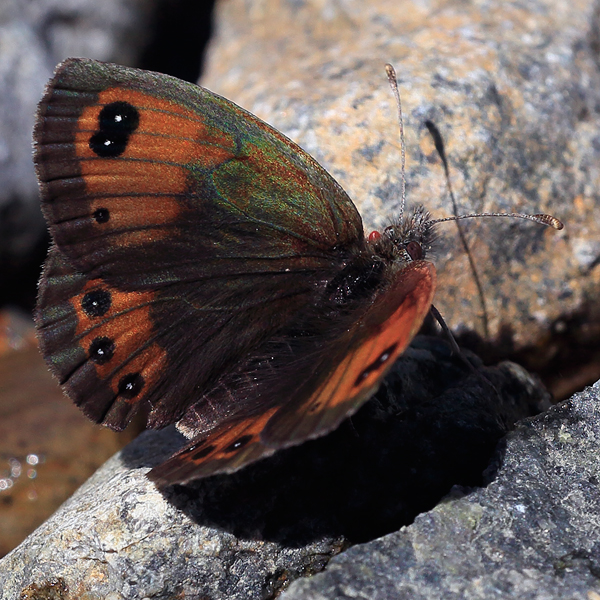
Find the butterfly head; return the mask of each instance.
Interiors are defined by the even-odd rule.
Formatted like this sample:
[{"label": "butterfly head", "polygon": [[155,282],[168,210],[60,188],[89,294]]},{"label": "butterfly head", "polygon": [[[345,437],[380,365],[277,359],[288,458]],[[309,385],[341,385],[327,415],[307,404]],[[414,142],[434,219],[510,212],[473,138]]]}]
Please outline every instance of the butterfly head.
[{"label": "butterfly head", "polygon": [[429,213],[423,206],[419,205],[415,209],[410,217],[401,216],[397,222],[385,228],[382,232],[374,231],[369,235],[368,240],[376,254],[391,261],[401,261],[407,263],[425,258],[426,253],[430,250],[435,238],[434,223]]}]

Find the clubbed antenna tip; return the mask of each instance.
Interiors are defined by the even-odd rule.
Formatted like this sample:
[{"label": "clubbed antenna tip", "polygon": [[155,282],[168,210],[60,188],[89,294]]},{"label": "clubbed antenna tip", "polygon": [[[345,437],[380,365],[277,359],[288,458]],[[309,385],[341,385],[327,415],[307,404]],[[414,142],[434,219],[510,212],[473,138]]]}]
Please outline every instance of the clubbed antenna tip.
[{"label": "clubbed antenna tip", "polygon": [[560,220],[555,217],[551,215],[545,214],[532,214],[533,219],[540,223],[550,226],[557,230],[560,230],[564,228],[564,224]]}]

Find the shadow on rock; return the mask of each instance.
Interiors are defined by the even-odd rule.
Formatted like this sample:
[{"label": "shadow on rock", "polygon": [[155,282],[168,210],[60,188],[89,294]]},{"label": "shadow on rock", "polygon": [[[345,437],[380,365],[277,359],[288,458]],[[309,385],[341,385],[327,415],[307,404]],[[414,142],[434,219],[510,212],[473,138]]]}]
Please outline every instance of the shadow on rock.
[{"label": "shadow on rock", "polygon": [[[448,344],[438,338],[419,336],[395,366],[377,394],[334,432],[326,436],[280,452],[230,475],[218,475],[183,486],[175,485],[164,490],[166,499],[199,524],[216,526],[243,538],[277,541],[290,546],[298,546],[322,537],[343,538],[351,543],[368,541],[411,523],[416,515],[433,507],[455,486],[473,487],[485,484],[484,475],[498,442],[517,420],[535,414],[548,405],[548,395],[533,377],[513,363],[502,363],[496,367],[484,367],[473,354],[465,354],[473,369],[453,354]],[[160,432],[169,436],[169,453],[176,450],[174,435],[182,442],[183,438],[174,432]],[[164,453],[153,464],[166,458],[168,453]]]}]

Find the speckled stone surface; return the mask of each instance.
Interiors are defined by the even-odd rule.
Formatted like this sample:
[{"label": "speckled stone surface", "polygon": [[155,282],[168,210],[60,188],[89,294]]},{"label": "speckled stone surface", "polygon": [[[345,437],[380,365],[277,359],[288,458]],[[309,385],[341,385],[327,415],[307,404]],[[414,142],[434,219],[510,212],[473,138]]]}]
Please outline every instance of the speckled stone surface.
[{"label": "speckled stone surface", "polygon": [[[600,214],[600,95],[598,13],[593,0],[471,1],[317,1],[265,0],[260,3],[226,0],[217,5],[216,35],[202,84],[233,100],[275,125],[317,158],[334,175],[358,205],[368,229],[386,224],[398,214],[400,195],[400,157],[396,111],[383,69],[386,62],[394,63],[399,76],[405,116],[409,205],[422,202],[437,217],[453,214],[441,165],[424,121],[433,120],[444,136],[459,213],[487,211],[551,212],[567,224],[561,233],[524,222],[491,219],[463,222],[471,252],[482,281],[491,339],[501,337],[508,348],[532,346],[542,364],[553,357],[552,326],[560,327],[567,315],[582,314],[581,323],[568,322],[583,338],[593,319],[600,319],[594,308],[600,285],[600,220],[593,216]],[[471,268],[457,238],[455,224],[443,224],[434,256],[440,275],[435,303],[456,332],[474,329],[484,336],[482,309]]]},{"label": "speckled stone surface", "polygon": [[[599,205],[600,153],[599,12],[596,1],[462,2],[261,1],[221,0],[216,20],[219,31],[203,83],[261,116],[298,141],[333,173],[359,205],[368,228],[387,224],[398,212],[400,158],[395,111],[382,66],[389,61],[398,69],[406,119],[409,202],[424,202],[437,217],[451,213],[442,169],[424,122],[434,121],[444,136],[460,213],[481,210],[549,211],[567,223],[560,233],[519,222],[485,221],[465,223],[473,257],[482,278],[491,338],[501,337],[517,348],[532,346],[542,363],[553,355],[556,331],[572,328],[573,340],[590,340],[600,320],[597,300],[600,284]],[[502,468],[487,488],[447,501],[400,532],[348,550],[332,561],[323,575],[292,585],[288,598],[514,598],[598,600],[598,422],[596,388],[521,428],[510,440]],[[260,535],[266,523],[258,496],[248,496],[234,477],[211,492],[204,484],[192,491],[174,490],[163,497],[143,477],[150,457],[165,453],[166,436],[159,434],[146,436],[99,473],[17,550],[0,562],[0,597],[9,599],[51,586],[64,598],[233,598],[272,597],[294,578],[315,573],[348,544],[348,517],[365,496],[332,495],[328,507],[349,507],[345,518],[317,522],[321,537],[288,547],[274,534]],[[436,303],[454,329],[483,331],[481,305],[470,269],[450,223],[434,254],[440,277]],[[325,496],[313,494],[300,523],[294,510],[278,507],[278,518],[288,517],[286,535],[320,515]],[[438,483],[440,458],[426,445],[416,447],[429,458],[428,467],[410,467],[420,483]],[[455,423],[456,412],[429,405],[419,416],[437,432],[437,419]],[[259,469],[256,476],[273,507],[282,483]],[[478,412],[488,432],[496,418]],[[410,480],[402,502],[414,495],[414,480]],[[370,497],[388,500],[378,487]],[[368,468],[357,480],[370,483]],[[297,469],[312,465],[298,458]],[[380,515],[372,503],[367,513]]]},{"label": "speckled stone surface", "polygon": [[325,573],[292,584],[281,600],[334,600],[351,599],[388,600],[394,599],[427,600],[442,598],[446,600],[504,599],[535,600],[598,600],[600,594],[600,387],[600,382],[589,388],[541,416],[522,424],[509,435],[501,466],[494,480],[486,488],[474,490],[462,499],[448,499],[430,512],[419,516],[412,525],[386,537],[350,549],[330,562]]},{"label": "speckled stone surface", "polygon": [[11,600],[46,587],[61,591],[63,600],[109,598],[135,600],[142,598],[165,599],[256,600],[275,597],[290,581],[322,571],[331,557],[358,541],[369,540],[411,522],[417,513],[435,506],[454,484],[478,485],[498,440],[516,420],[537,410],[547,402],[543,389],[519,367],[506,363],[495,368],[484,368],[472,355],[470,359],[478,374],[452,356],[445,341],[419,337],[398,363],[379,394],[333,434],[287,450],[229,476],[218,476],[186,486],[175,486],[160,492],[145,477],[148,467],[167,457],[183,441],[170,430],[145,433],[108,462],[51,517],[0,563],[0,599]]}]

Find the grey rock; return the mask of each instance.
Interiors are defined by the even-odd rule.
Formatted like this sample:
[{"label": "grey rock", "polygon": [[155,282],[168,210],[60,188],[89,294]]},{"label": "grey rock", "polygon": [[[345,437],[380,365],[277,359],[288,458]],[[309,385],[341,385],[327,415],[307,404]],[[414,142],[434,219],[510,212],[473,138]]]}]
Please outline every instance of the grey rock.
[{"label": "grey rock", "polygon": [[429,600],[436,598],[464,600],[502,598],[525,600],[596,600],[600,595],[600,388],[598,383],[538,417],[521,423],[508,437],[505,450],[498,458],[502,464],[495,478],[484,488],[474,490],[459,499],[450,496],[430,512],[417,517],[414,523],[398,532],[366,544],[353,547],[330,562],[325,573],[293,583],[281,600],[339,600],[348,598]]},{"label": "grey rock", "polygon": [[[105,598],[112,593],[115,598],[198,598],[201,593],[207,597],[239,599],[262,598],[269,585],[276,585],[279,574],[295,570],[302,572],[321,569],[336,547],[335,541],[320,540],[299,549],[285,548],[273,542],[240,539],[231,533],[196,523],[183,511],[170,502],[147,479],[143,468],[132,470],[124,465],[121,457],[117,456],[96,473],[56,514],[14,551],[0,561],[0,599],[16,599],[24,589],[43,588],[53,581],[60,581],[69,594],[66,598]],[[164,451],[164,436],[146,435],[129,452],[129,460],[150,453]]]},{"label": "grey rock", "polygon": [[[426,376],[409,379],[399,372],[401,392],[377,398],[335,434],[278,455],[234,475],[159,492],[147,483],[145,471],[181,443],[168,432],[147,434],[106,465],[45,524],[0,563],[0,597],[9,599],[50,586],[74,597],[153,598],[258,598],[274,596],[290,580],[322,570],[333,554],[346,550],[330,562],[325,573],[291,584],[287,598],[569,598],[595,600],[598,588],[598,386],[522,426],[508,440],[506,452],[489,472],[489,485],[459,498],[465,487],[484,483],[476,469],[447,478],[447,462],[460,466],[468,455],[484,466],[496,440],[544,400],[523,372],[486,372],[503,391],[501,403],[480,378],[453,375],[452,362],[418,346],[403,364],[409,374],[425,353]],[[423,201],[437,215],[448,214],[442,171],[424,123],[429,118],[443,130],[461,212],[493,209],[556,212],[568,225],[563,234],[522,225],[478,224],[471,248],[482,275],[492,337],[504,332],[515,347],[533,346],[543,361],[555,351],[547,329],[567,313],[582,314],[581,335],[589,328],[583,300],[596,297],[600,232],[598,219],[599,139],[598,3],[588,0],[545,0],[443,4],[307,3],[274,1],[260,5],[233,1],[221,4],[220,32],[205,83],[281,128],[317,157],[358,201],[368,226],[383,225],[398,212],[398,155],[394,111],[382,72],[383,62],[392,61],[399,70],[405,107],[410,202]],[[441,240],[436,261],[441,275],[437,302],[453,327],[483,331],[474,278],[457,244]],[[346,546],[411,522],[417,512],[431,508],[453,483],[462,485],[445,502],[400,531],[366,544]],[[46,68],[40,87],[54,63],[41,49],[25,73]],[[447,393],[436,392],[438,370],[445,371],[453,383]],[[522,401],[512,406],[506,390],[520,388]],[[21,36],[24,45],[36,49],[36,37]],[[418,394],[432,385],[434,394],[427,402]],[[60,47],[62,19],[51,39]],[[470,443],[458,447],[456,440],[470,431]],[[414,408],[405,404],[416,389]]]},{"label": "grey rock", "polygon": [[419,337],[398,363],[377,396],[333,434],[278,453],[232,475],[219,475],[187,486],[173,486],[160,492],[144,477],[149,468],[170,455],[184,440],[172,430],[145,433],[107,463],[46,522],[0,562],[0,598],[7,600],[45,588],[69,590],[65,598],[103,598],[115,593],[117,599],[162,598],[260,599],[273,597],[292,580],[321,571],[333,556],[357,541],[369,539],[411,522],[418,512],[431,508],[456,484],[477,485],[499,438],[520,418],[538,410],[548,399],[538,383],[515,365],[506,364],[489,369],[468,354],[471,366],[452,356],[445,341]]}]

